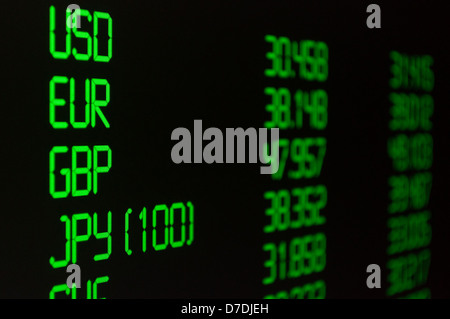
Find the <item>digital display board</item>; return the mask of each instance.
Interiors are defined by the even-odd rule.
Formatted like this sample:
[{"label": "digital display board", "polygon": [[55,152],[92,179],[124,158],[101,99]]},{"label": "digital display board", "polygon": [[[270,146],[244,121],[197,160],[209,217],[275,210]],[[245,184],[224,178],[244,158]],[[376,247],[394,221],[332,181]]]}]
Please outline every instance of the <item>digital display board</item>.
[{"label": "digital display board", "polygon": [[[2,4],[0,65],[3,75],[0,98],[3,109],[2,194],[0,293],[1,298],[99,299],[130,298],[257,298],[280,299],[364,298],[449,298],[449,192],[450,164],[449,52],[445,2],[377,2],[377,8],[367,9],[371,2],[247,1],[78,1],[74,4],[62,1],[9,2]],[[81,288],[68,288],[67,281],[70,264],[79,265]],[[379,265],[380,287],[369,287],[370,265]]]}]

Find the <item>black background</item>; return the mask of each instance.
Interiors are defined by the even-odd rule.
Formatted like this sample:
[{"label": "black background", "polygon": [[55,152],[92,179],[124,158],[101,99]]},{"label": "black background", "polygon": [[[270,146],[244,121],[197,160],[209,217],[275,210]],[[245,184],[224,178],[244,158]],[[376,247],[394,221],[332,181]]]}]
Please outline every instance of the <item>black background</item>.
[{"label": "black background", "polygon": [[[171,1],[76,1],[81,8],[109,13],[113,19],[113,57],[109,63],[53,59],[49,51],[49,6],[54,5],[61,16],[69,3],[61,1],[37,1],[30,3],[16,1],[2,4],[0,69],[2,74],[0,100],[2,108],[2,210],[0,224],[0,297],[46,298],[53,285],[66,283],[65,269],[52,269],[48,261],[51,256],[62,258],[65,240],[60,215],[96,211],[103,222],[109,209],[113,213],[112,254],[108,261],[93,262],[93,255],[105,250],[104,240],[79,244],[79,264],[82,270],[82,283],[107,274],[111,280],[99,288],[99,294],[108,298],[260,297],[317,279],[325,279],[328,298],[384,298],[386,287],[388,177],[393,173],[386,149],[389,114],[390,51],[395,50],[409,54],[430,54],[434,59],[435,88],[432,93],[435,103],[432,132],[434,141],[433,184],[430,206],[432,214],[432,262],[429,280],[432,297],[448,299],[449,225],[448,181],[450,177],[449,160],[449,81],[447,4],[429,1],[378,3],[381,7],[382,29],[367,29],[366,24],[368,2],[280,1],[203,1],[199,2]],[[324,88],[328,94],[327,151],[321,176],[315,180],[274,182],[259,173],[259,164],[205,164],[175,165],[170,158],[172,129],[186,127],[193,131],[193,119],[203,119],[203,127],[260,127],[269,118],[263,88],[270,85],[294,88]],[[263,191],[324,183],[328,188],[327,223],[321,228],[285,232],[279,239],[320,231],[327,235],[327,265],[323,273],[264,287],[261,282],[266,273],[261,245],[276,238],[263,234],[265,202]],[[53,75],[74,77],[81,97],[85,78],[106,78],[111,86],[111,101],[105,113],[112,128],[53,130],[48,122],[48,84]],[[99,195],[55,200],[48,194],[48,153],[54,145],[97,145],[108,144],[112,150],[112,170],[100,177]],[[329,77],[325,83],[309,83],[300,79],[270,79],[263,76],[268,65],[265,55],[269,48],[263,39],[266,34],[286,36],[292,40],[310,39],[327,43],[329,50]],[[140,252],[140,224],[138,215],[144,205],[150,213],[156,204],[169,203],[191,201],[195,207],[195,239],[192,246],[156,252],[150,249],[145,253]],[[382,290],[366,288],[366,266],[372,263],[380,264],[383,272]],[[130,232],[133,255],[125,255],[123,241],[124,213],[132,207]],[[316,136],[316,131],[291,132],[289,136]],[[56,28],[62,30],[61,19]]]}]

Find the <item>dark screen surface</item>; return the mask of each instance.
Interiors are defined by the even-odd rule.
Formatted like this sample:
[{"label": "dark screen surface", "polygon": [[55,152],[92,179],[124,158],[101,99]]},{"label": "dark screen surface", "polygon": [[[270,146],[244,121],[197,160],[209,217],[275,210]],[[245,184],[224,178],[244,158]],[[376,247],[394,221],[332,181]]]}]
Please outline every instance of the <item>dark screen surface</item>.
[{"label": "dark screen surface", "polygon": [[[65,29],[67,1],[13,2],[2,3],[0,67],[2,71],[0,102],[3,108],[2,135],[2,216],[0,224],[0,298],[348,298],[449,298],[449,196],[450,160],[448,25],[446,2],[377,2],[381,9],[381,28],[367,28],[367,2],[260,1],[255,2],[197,1],[76,1],[83,13],[80,30]],[[176,142],[170,138],[175,128],[188,128],[194,144],[194,120],[202,120],[203,131],[214,126],[225,134],[227,128],[280,128],[280,162],[286,154],[283,170],[271,176],[260,174],[261,163],[174,163],[170,155]],[[65,289],[68,264],[80,265],[82,287],[74,292]],[[369,289],[366,284],[369,264],[380,265],[381,289]]]}]

